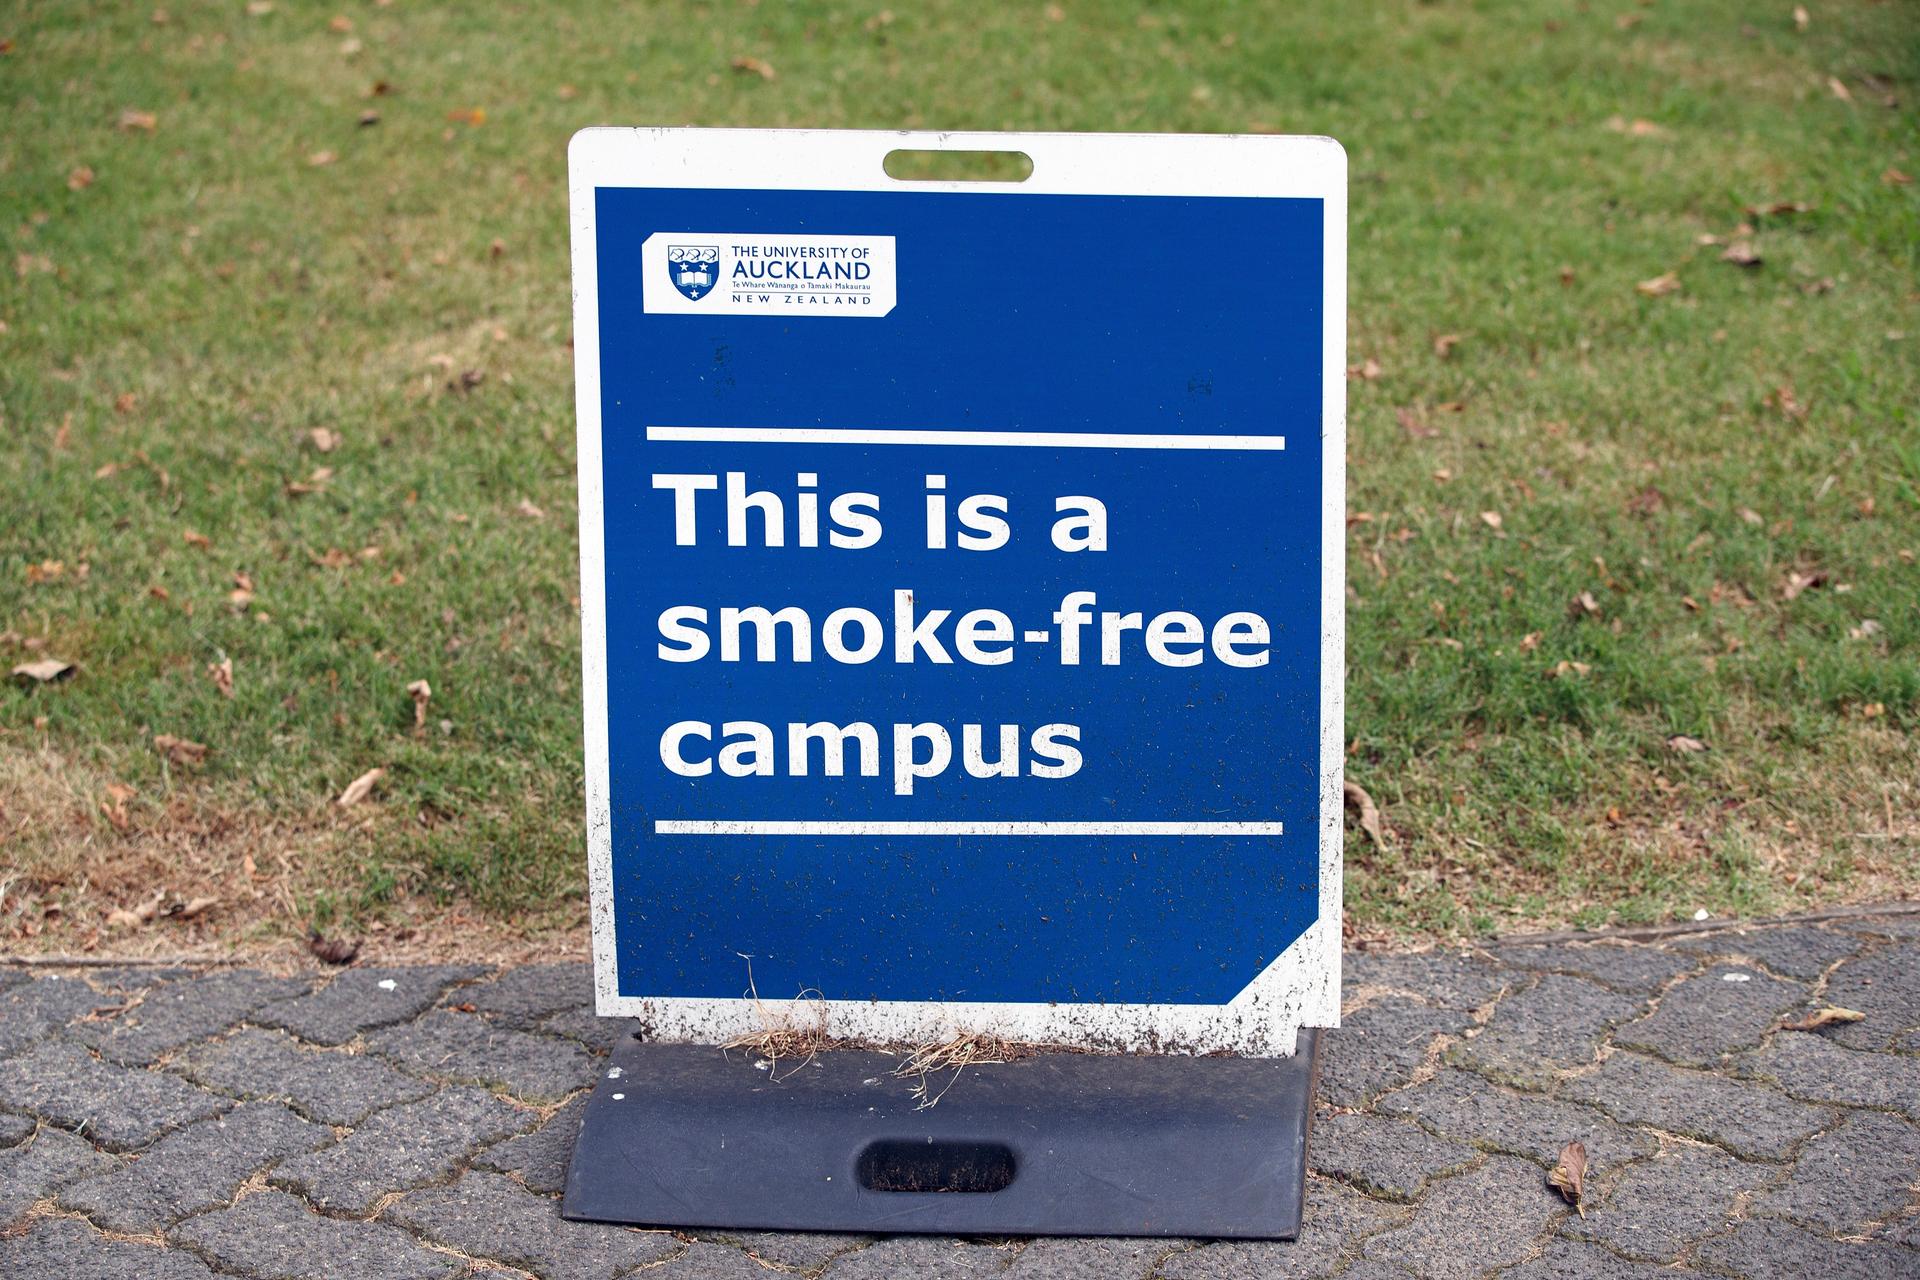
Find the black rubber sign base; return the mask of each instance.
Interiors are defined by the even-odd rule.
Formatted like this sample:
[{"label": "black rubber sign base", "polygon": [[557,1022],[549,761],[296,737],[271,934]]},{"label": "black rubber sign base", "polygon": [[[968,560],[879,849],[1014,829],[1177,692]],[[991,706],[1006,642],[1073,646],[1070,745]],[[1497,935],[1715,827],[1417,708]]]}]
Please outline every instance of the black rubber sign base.
[{"label": "black rubber sign base", "polygon": [[1292,1238],[1299,1232],[1318,1033],[1304,1029],[1293,1059],[1050,1055],[935,1074],[925,1081],[938,1104],[924,1107],[887,1053],[827,1052],[804,1064],[699,1046],[623,1043],[603,1072],[586,1109],[570,1167],[563,1211],[569,1219],[680,1227],[1004,1235],[1085,1235]]}]

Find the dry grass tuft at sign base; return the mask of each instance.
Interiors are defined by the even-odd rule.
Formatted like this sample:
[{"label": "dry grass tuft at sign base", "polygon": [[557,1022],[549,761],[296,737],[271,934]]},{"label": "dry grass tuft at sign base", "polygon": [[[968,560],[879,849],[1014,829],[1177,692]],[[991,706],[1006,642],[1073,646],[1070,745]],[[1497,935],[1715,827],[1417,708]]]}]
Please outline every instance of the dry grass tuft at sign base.
[{"label": "dry grass tuft at sign base", "polygon": [[[895,1078],[912,1078],[918,1080],[912,1094],[917,1099],[916,1110],[928,1109],[938,1104],[968,1066],[1001,1064],[1031,1057],[1042,1051],[1069,1051],[1060,1046],[1046,1046],[1008,1040],[988,1032],[964,1032],[945,1040],[916,1046],[891,1073]],[[931,1091],[932,1077],[950,1070],[951,1074],[937,1091]]]}]

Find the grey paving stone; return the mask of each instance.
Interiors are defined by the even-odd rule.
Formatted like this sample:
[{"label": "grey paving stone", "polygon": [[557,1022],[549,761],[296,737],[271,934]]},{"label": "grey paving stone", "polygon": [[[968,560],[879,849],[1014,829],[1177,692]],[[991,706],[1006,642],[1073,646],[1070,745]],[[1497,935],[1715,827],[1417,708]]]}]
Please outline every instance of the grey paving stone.
[{"label": "grey paving stone", "polygon": [[1465,1012],[1434,1009],[1408,998],[1389,995],[1342,1018],[1342,1026],[1325,1037],[1321,1051],[1319,1086],[1321,1095],[1340,1106],[1361,1106],[1380,1091],[1407,1083],[1422,1064],[1437,1036],[1459,1033],[1472,1024]]},{"label": "grey paving stone", "polygon": [[111,1170],[119,1163],[82,1139],[57,1129],[41,1129],[32,1141],[0,1152],[0,1232],[4,1232],[32,1205],[54,1194],[58,1189],[81,1178]]},{"label": "grey paving stone", "polygon": [[553,1102],[589,1084],[596,1074],[595,1060],[582,1047],[569,1040],[524,1032],[496,1025],[478,1014],[436,1010],[408,1023],[373,1033],[367,1039],[367,1049],[411,1073],[502,1088],[525,1100],[540,1103]]},{"label": "grey paving stone", "polygon": [[1805,1001],[1809,992],[1803,984],[1776,979],[1745,966],[1715,966],[1668,989],[1655,1012],[1616,1029],[1614,1043],[1646,1050],[1674,1062],[1694,1066],[1713,1066],[1732,1053],[1757,1046],[1784,1014]]},{"label": "grey paving stone", "polygon": [[104,998],[80,979],[60,976],[47,976],[16,983],[0,992],[0,1058],[11,1056],[59,1032],[74,1020],[88,1014],[96,1007],[113,1003],[112,998]]},{"label": "grey paving stone", "polygon": [[1874,1238],[1910,1248],[1920,1249],[1920,1211],[1914,1211],[1886,1223],[1874,1233]]},{"label": "grey paving stone", "polygon": [[189,1219],[171,1232],[168,1238],[191,1249],[217,1265],[256,1280],[440,1280],[464,1273],[468,1268],[463,1261],[428,1249],[400,1228],[383,1223],[338,1220],[322,1216],[292,1196],[268,1190],[244,1197],[233,1207]]},{"label": "grey paving stone", "polygon": [[663,1280],[774,1280],[782,1274],[763,1267],[736,1248],[704,1240],[696,1240],[677,1256],[649,1268],[643,1274],[649,1280],[659,1276]]},{"label": "grey paving stone", "polygon": [[638,1033],[640,1026],[639,1020],[628,1018],[602,1018],[593,1013],[591,1005],[566,1010],[545,1019],[540,1024],[540,1030],[577,1041],[599,1056],[609,1054],[617,1043]]},{"label": "grey paving stone", "polygon": [[460,989],[453,999],[491,1017],[503,1025],[533,1030],[542,1020],[562,1010],[591,1007],[594,997],[591,965],[583,963],[526,965],[510,968],[492,978]]},{"label": "grey paving stone", "polygon": [[1830,1109],[1800,1102],[1766,1086],[1681,1068],[1625,1051],[1613,1053],[1595,1073],[1567,1082],[1561,1096],[1592,1105],[1626,1123],[1647,1125],[1712,1142],[1748,1159],[1785,1160],[1797,1144],[1834,1123],[1837,1114]]},{"label": "grey paving stone", "polygon": [[1158,1261],[1177,1250],[1189,1249],[1193,1242],[1173,1239],[1095,1239],[1047,1238],[1034,1240],[1016,1255],[1004,1274],[1011,1280],[1140,1280],[1152,1274]]},{"label": "grey paving stone", "polygon": [[887,1238],[835,1260],[826,1274],[834,1280],[896,1280],[900,1277],[912,1277],[916,1280],[967,1280],[1002,1275],[1014,1256],[1008,1248],[940,1237],[901,1237]]},{"label": "grey paving stone", "polygon": [[1636,994],[1651,993],[1677,977],[1699,968],[1700,960],[1691,954],[1669,952],[1651,945],[1602,942],[1507,946],[1493,952],[1501,962],[1519,969],[1578,976],[1619,991]]},{"label": "grey paving stone", "polygon": [[837,1256],[871,1244],[875,1238],[869,1235],[825,1232],[749,1232],[709,1229],[696,1229],[687,1233],[698,1239],[728,1246],[760,1260],[768,1265],[796,1269],[809,1273],[817,1271]]},{"label": "grey paving stone", "polygon": [[1687,1245],[1730,1225],[1737,1197],[1760,1189],[1778,1173],[1773,1167],[1748,1164],[1709,1148],[1676,1147],[1640,1164],[1628,1167],[1597,1204],[1587,1204],[1585,1217],[1567,1216],[1561,1226],[1561,1234],[1598,1243],[1626,1257],[1650,1261],[1668,1261],[1676,1257]]},{"label": "grey paving stone", "polygon": [[325,1211],[364,1215],[384,1193],[416,1187],[448,1177],[469,1153],[531,1126],[537,1117],[476,1089],[451,1087],[427,1099],[378,1112],[332,1148],[283,1161],[268,1177],[273,1184],[298,1190]]},{"label": "grey paving stone", "polygon": [[467,1254],[495,1260],[536,1273],[544,1280],[603,1280],[674,1255],[682,1249],[679,1239],[667,1232],[637,1230],[604,1224],[566,1222],[559,1217],[559,1201],[534,1194],[503,1176],[472,1171],[452,1185],[414,1192],[393,1203],[386,1216],[429,1238]]},{"label": "grey paving stone", "polygon": [[1478,1168],[1431,1186],[1407,1224],[1367,1239],[1364,1249],[1366,1257],[1403,1264],[1425,1280],[1461,1280],[1526,1258],[1534,1249],[1536,1240],[1565,1205],[1548,1188],[1540,1168],[1532,1162],[1495,1155]]},{"label": "grey paving stone", "polygon": [[1397,1263],[1385,1260],[1364,1258],[1338,1272],[1339,1280],[1417,1280],[1415,1273]]},{"label": "grey paving stone", "polygon": [[1920,1059],[1891,1054],[1864,1053],[1835,1044],[1818,1034],[1784,1032],[1776,1034],[1766,1046],[1743,1056],[1735,1066],[1740,1073],[1774,1081],[1793,1096],[1809,1100],[1841,1102],[1849,1105],[1901,1110],[1911,1117],[1920,1118]]},{"label": "grey paving stone", "polygon": [[34,1114],[49,1123],[80,1132],[110,1150],[123,1151],[142,1146],[166,1132],[220,1111],[225,1101],[172,1076],[101,1063],[76,1044],[55,1041],[0,1063],[0,1105]]},{"label": "grey paving stone", "polygon": [[275,977],[255,970],[221,970],[148,989],[137,1005],[114,1017],[76,1026],[73,1037],[95,1048],[103,1058],[129,1066],[145,1066],[182,1046],[226,1030],[269,1001],[288,998],[304,991],[310,985],[305,980]]},{"label": "grey paving stone", "polygon": [[1416,1197],[1432,1178],[1461,1169],[1478,1157],[1475,1148],[1434,1135],[1408,1121],[1363,1114],[1335,1113],[1315,1118],[1309,1148],[1309,1161],[1314,1171],[1350,1183],[1361,1190],[1390,1199],[1405,1201]]},{"label": "grey paving stone", "polygon": [[1512,982],[1512,976],[1483,957],[1468,952],[1437,950],[1407,954],[1352,952],[1343,958],[1343,986],[1349,991],[1381,988],[1416,997],[1432,1006],[1461,1012],[1476,1009],[1495,997]]},{"label": "grey paving stone", "polygon": [[1903,912],[1882,914],[1830,922],[1828,927],[1872,938],[1901,939],[1920,938],[1920,912]]},{"label": "grey paving stone", "polygon": [[1900,1212],[1913,1202],[1912,1185],[1920,1179],[1920,1129],[1901,1119],[1877,1112],[1854,1112],[1834,1130],[1811,1141],[1798,1155],[1785,1183],[1755,1201],[1755,1213],[1782,1216],[1831,1234],[1854,1234],[1874,1222]]},{"label": "grey paving stone", "polygon": [[1556,1099],[1507,1091],[1472,1073],[1448,1067],[1423,1084],[1385,1096],[1378,1105],[1382,1111],[1411,1116],[1437,1132],[1487,1149],[1528,1157],[1551,1168],[1567,1142],[1578,1140],[1588,1149],[1590,1170],[1597,1173],[1623,1162],[1653,1153],[1658,1144],[1651,1135],[1621,1127],[1594,1110]]},{"label": "grey paving stone", "polygon": [[167,982],[183,980],[195,976],[198,971],[186,967],[129,965],[117,967],[94,968],[87,971],[85,979],[96,991],[124,996],[131,995]]},{"label": "grey paving stone", "polygon": [[1641,1010],[1643,1001],[1601,988],[1583,979],[1547,973],[1530,989],[1501,999],[1486,1027],[1475,1037],[1453,1046],[1450,1060],[1519,1087],[1542,1089],[1551,1084],[1559,1071],[1590,1064],[1608,1028]]},{"label": "grey paving stone", "polygon": [[1881,1049],[1893,1044],[1903,1033],[1920,1025],[1920,946],[1891,946],[1840,965],[1831,975],[1820,1003],[1854,1009],[1868,1015],[1862,1022],[1826,1028],[1821,1033],[1837,1043],[1860,1049]]},{"label": "grey paving stone", "polygon": [[1860,951],[1865,940],[1855,935],[1834,932],[1813,926],[1787,926],[1770,928],[1732,929],[1678,941],[1671,946],[1706,958],[1733,959],[1749,958],[1781,976],[1809,981],[1817,978],[1836,962]]},{"label": "grey paving stone", "polygon": [[253,1021],[287,1030],[311,1043],[340,1046],[367,1031],[413,1018],[435,1003],[448,986],[486,973],[482,966],[418,966],[414,967],[349,969],[340,972],[326,987],[307,995],[268,1004],[256,1013]]},{"label": "grey paving stone", "polygon": [[223,1115],[191,1125],[156,1142],[123,1168],[67,1186],[58,1197],[62,1207],[82,1212],[103,1229],[129,1234],[152,1234],[186,1216],[227,1203],[247,1178],[289,1155],[316,1150],[334,1141],[329,1128],[309,1123],[276,1103],[246,1103]]},{"label": "grey paving stone", "polygon": [[567,1171],[579,1126],[588,1098],[583,1094],[559,1109],[534,1132],[510,1138],[483,1151],[473,1159],[476,1167],[503,1173],[517,1174],[528,1187],[544,1194],[559,1194],[564,1190]]},{"label": "grey paving stone", "polygon": [[214,1280],[212,1272],[194,1256],[178,1250],[167,1250],[153,1245],[108,1240],[83,1223],[67,1218],[42,1218],[18,1238],[0,1238],[0,1276],[37,1280]]},{"label": "grey paving stone", "polygon": [[17,1145],[33,1134],[36,1128],[36,1123],[31,1117],[7,1113],[0,1113],[0,1150]]},{"label": "grey paving stone", "polygon": [[172,1064],[171,1069],[205,1086],[231,1096],[284,1102],[309,1118],[329,1125],[354,1126],[375,1110],[425,1097],[435,1090],[431,1084],[404,1075],[377,1058],[332,1050],[304,1048],[283,1032],[246,1028],[227,1038],[190,1050]]},{"label": "grey paving stone", "polygon": [[1297,1280],[1328,1275],[1359,1254],[1365,1236],[1406,1222],[1411,1214],[1408,1209],[1375,1201],[1343,1185],[1323,1179],[1309,1180],[1301,1236],[1294,1242],[1227,1241],[1204,1244],[1190,1251],[1173,1254],[1161,1265],[1160,1274],[1168,1280]]},{"label": "grey paving stone", "polygon": [[26,969],[14,965],[0,964],[0,992],[29,980],[29,974]]},{"label": "grey paving stone", "polygon": [[1678,1272],[1671,1268],[1648,1263],[1629,1261],[1596,1245],[1580,1241],[1554,1239],[1538,1257],[1498,1273],[1498,1280],[1671,1280],[1695,1274],[1689,1271]]},{"label": "grey paving stone", "polygon": [[1845,1243],[1826,1240],[1781,1221],[1756,1220],[1741,1223],[1730,1232],[1700,1245],[1694,1261],[1748,1280],[1889,1280],[1911,1280],[1920,1273],[1920,1252],[1882,1243]]}]

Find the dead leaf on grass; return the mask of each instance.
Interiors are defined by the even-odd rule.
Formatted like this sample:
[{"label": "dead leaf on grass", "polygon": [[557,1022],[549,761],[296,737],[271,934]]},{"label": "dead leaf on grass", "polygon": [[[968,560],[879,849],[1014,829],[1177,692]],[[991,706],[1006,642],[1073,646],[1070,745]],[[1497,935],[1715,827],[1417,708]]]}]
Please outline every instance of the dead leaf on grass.
[{"label": "dead leaf on grass", "polygon": [[331,453],[339,446],[341,439],[338,433],[328,427],[315,427],[308,432],[309,439],[317,451],[323,453]]},{"label": "dead leaf on grass", "polygon": [[1547,671],[1546,676],[1551,679],[1566,679],[1586,676],[1592,671],[1591,664],[1563,659]]},{"label": "dead leaf on grass", "polygon": [[1383,368],[1375,358],[1368,357],[1362,363],[1347,366],[1346,375],[1349,380],[1371,381],[1379,379],[1383,373]]},{"label": "dead leaf on grass", "polygon": [[336,799],[336,804],[340,807],[350,807],[366,799],[386,772],[385,767],[376,767],[364,773],[349,783]]},{"label": "dead leaf on grass", "polygon": [[188,545],[201,550],[209,550],[212,546],[211,540],[207,535],[191,530],[182,532],[183,541]]},{"label": "dead leaf on grass", "polygon": [[1638,283],[1635,287],[1637,292],[1648,297],[1660,297],[1679,291],[1682,286],[1677,274],[1673,272],[1668,272]]},{"label": "dead leaf on grass", "polygon": [[1836,77],[1829,76],[1827,80],[1827,85],[1833,97],[1843,102],[1849,102],[1853,101],[1853,96],[1843,81]]},{"label": "dead leaf on grass", "polygon": [[333,569],[349,568],[355,561],[352,555],[339,548],[329,548],[325,553],[315,553],[309,550],[307,554],[311,563],[318,567]]},{"label": "dead leaf on grass", "polygon": [[1630,121],[1618,114],[1607,119],[1605,127],[1611,131],[1634,137],[1651,137],[1664,136],[1669,130],[1649,120],[1637,118]]},{"label": "dead leaf on grass", "polygon": [[152,113],[128,107],[119,114],[117,125],[121,130],[129,132],[154,132],[157,127],[157,116]]},{"label": "dead leaf on grass", "polygon": [[74,663],[50,658],[18,665],[12,668],[11,674],[14,679],[24,685],[46,684],[70,678],[77,669]]},{"label": "dead leaf on grass", "polygon": [[1806,1014],[1799,1019],[1783,1020],[1780,1024],[1781,1030],[1810,1032],[1829,1025],[1849,1024],[1864,1021],[1867,1015],[1862,1012],[1838,1006],[1823,1006]]},{"label": "dead leaf on grass", "polygon": [[1902,186],[1911,184],[1913,180],[1912,176],[1895,167],[1890,166],[1881,173],[1880,180],[1883,184],[1891,186]]},{"label": "dead leaf on grass", "polygon": [[1549,1173],[1549,1183],[1584,1217],[1584,1207],[1582,1203],[1584,1180],[1588,1164],[1588,1155],[1583,1143],[1576,1140],[1566,1144],[1562,1149],[1554,1169]]},{"label": "dead leaf on grass", "polygon": [[1783,416],[1792,419],[1800,419],[1806,417],[1807,407],[1797,398],[1797,393],[1792,384],[1788,383],[1777,387],[1764,398],[1763,403],[1778,410]]},{"label": "dead leaf on grass", "polygon": [[1807,30],[1810,24],[1810,14],[1804,5],[1795,5],[1792,12],[1793,23],[1796,31],[1803,32]]},{"label": "dead leaf on grass", "polygon": [[1626,501],[1626,510],[1631,514],[1645,517],[1657,514],[1665,508],[1666,502],[1664,495],[1657,487],[1649,485],[1636,492]]},{"label": "dead leaf on grass", "polygon": [[306,158],[306,162],[309,167],[323,167],[333,164],[337,159],[337,153],[329,149],[324,149],[309,154]]},{"label": "dead leaf on grass", "polygon": [[1354,811],[1356,822],[1376,848],[1385,848],[1384,830],[1378,806],[1367,791],[1352,781],[1344,781],[1343,786],[1343,800],[1347,808]]},{"label": "dead leaf on grass", "polygon": [[1463,335],[1455,333],[1437,335],[1433,340],[1433,349],[1436,356],[1443,360],[1450,358],[1453,348],[1463,341]]},{"label": "dead leaf on grass", "polygon": [[206,745],[169,734],[154,734],[153,741],[154,747],[173,762],[184,766],[201,764],[210,750]]},{"label": "dead leaf on grass", "polygon": [[136,794],[136,790],[127,784],[119,783],[111,783],[105,788],[106,798],[99,806],[101,812],[115,829],[124,832],[130,828],[130,820],[126,808],[126,802]]},{"label": "dead leaf on grass", "polygon": [[428,681],[421,679],[410,682],[405,688],[413,702],[415,729],[416,733],[423,732],[426,722],[428,705],[432,695],[432,690]]},{"label": "dead leaf on grass", "polygon": [[1567,611],[1569,618],[1577,621],[1583,618],[1598,618],[1602,611],[1597,600],[1591,591],[1581,591],[1570,601]]},{"label": "dead leaf on grass", "polygon": [[526,498],[522,498],[516,505],[515,510],[517,514],[528,519],[541,520],[546,517],[546,512],[541,508]]},{"label": "dead leaf on grass", "polygon": [[1727,246],[1720,256],[1721,260],[1742,267],[1752,268],[1762,265],[1764,259],[1750,241],[1736,240]]},{"label": "dead leaf on grass", "polygon": [[1412,439],[1429,439],[1437,437],[1440,433],[1437,429],[1428,426],[1413,407],[1399,407],[1394,410],[1397,421]]},{"label": "dead leaf on grass", "polygon": [[91,167],[84,165],[79,165],[70,170],[66,180],[69,190],[76,192],[81,191],[91,186],[95,179],[95,174]]},{"label": "dead leaf on grass", "polygon": [[757,57],[742,55],[732,59],[730,67],[737,72],[758,76],[762,80],[770,82],[777,79],[777,73],[770,62]]},{"label": "dead leaf on grass", "polygon": [[325,964],[340,966],[350,964],[357,957],[361,943],[340,938],[328,938],[315,930],[310,932],[308,943],[309,951]]},{"label": "dead leaf on grass", "polygon": [[208,664],[206,671],[223,697],[230,699],[234,696],[233,681],[233,666],[230,658],[223,658],[220,662]]},{"label": "dead leaf on grass", "polygon": [[198,918],[219,904],[220,899],[215,896],[202,896],[191,899],[183,904],[174,904],[163,913],[167,918],[188,921]]},{"label": "dead leaf on grass", "polygon": [[1684,734],[1674,734],[1667,737],[1666,746],[1669,751],[1678,754],[1693,754],[1706,752],[1711,749],[1708,744],[1696,737]]},{"label": "dead leaf on grass", "polygon": [[291,480],[282,487],[289,497],[304,497],[309,493],[321,493],[334,476],[334,468],[330,466],[315,466],[312,474],[303,480]]},{"label": "dead leaf on grass", "polygon": [[1492,530],[1499,531],[1503,525],[1503,518],[1498,511],[1487,510],[1479,513],[1479,519]]},{"label": "dead leaf on grass", "polygon": [[1811,203],[1803,201],[1776,201],[1746,205],[1744,211],[1748,217],[1763,217],[1791,215],[1811,212],[1814,207]]},{"label": "dead leaf on grass", "polygon": [[1827,583],[1829,575],[1823,571],[1804,573],[1797,571],[1790,571],[1783,582],[1780,590],[1783,601],[1792,601],[1807,590],[1823,586]]}]

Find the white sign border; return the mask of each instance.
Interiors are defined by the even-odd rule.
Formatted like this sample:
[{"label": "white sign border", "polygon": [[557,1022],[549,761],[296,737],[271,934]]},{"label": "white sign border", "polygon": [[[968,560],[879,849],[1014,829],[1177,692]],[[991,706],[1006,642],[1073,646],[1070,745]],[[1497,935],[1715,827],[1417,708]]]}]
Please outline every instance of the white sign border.
[{"label": "white sign border", "polygon": [[[1256,1056],[1289,1056],[1301,1026],[1337,1027],[1340,1007],[1344,736],[1345,394],[1347,159],[1331,138],[1254,135],[988,133],[596,127],[577,132],[569,145],[580,530],[585,779],[596,1011],[603,1016],[639,1018],[653,1040],[717,1043],[773,1025],[813,1026],[821,1017],[833,1035],[885,1044],[924,1043],[965,1031],[989,1031],[1011,1039],[1124,1051],[1195,1053],[1225,1050]],[[613,894],[595,190],[602,186],[856,191],[911,190],[990,196],[1004,193],[1315,198],[1324,201],[1322,565],[1319,915],[1315,923],[1227,1005],[1000,1003],[624,997],[618,993]],[[1032,174],[1022,182],[900,182],[883,173],[885,154],[900,150],[1019,150],[1033,160]]]}]

